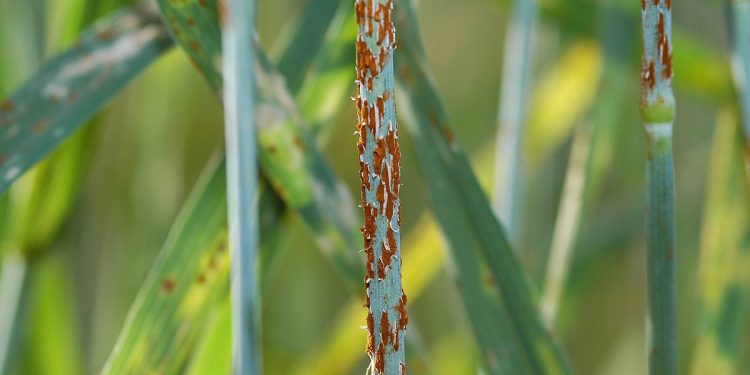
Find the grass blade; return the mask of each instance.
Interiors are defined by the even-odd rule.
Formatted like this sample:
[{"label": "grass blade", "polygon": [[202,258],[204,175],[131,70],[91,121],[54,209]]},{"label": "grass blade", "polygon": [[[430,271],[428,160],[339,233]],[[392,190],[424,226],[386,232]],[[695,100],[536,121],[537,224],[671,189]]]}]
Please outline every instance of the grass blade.
[{"label": "grass blade", "polygon": [[239,375],[253,375],[261,372],[260,309],[261,302],[259,297],[257,255],[260,241],[258,227],[259,208],[257,202],[258,182],[255,95],[255,78],[253,72],[255,53],[252,39],[255,32],[255,21],[256,5],[254,0],[222,0],[222,22],[223,65],[226,82],[224,93],[227,181],[229,216],[229,243],[231,251],[230,285],[232,312],[232,343],[233,373]]},{"label": "grass blade", "polygon": [[[353,199],[342,183],[336,178],[316,145],[294,103],[293,97],[284,85],[284,80],[267,60],[262,49],[256,47],[259,63],[256,72],[259,94],[258,115],[265,120],[258,130],[259,151],[261,168],[274,190],[290,208],[297,210],[314,233],[321,249],[330,256],[344,273],[352,286],[361,283],[361,264],[357,251],[360,247],[356,228],[351,224],[356,223]],[[161,9],[177,41],[193,60],[217,91],[222,88],[221,71],[216,64],[221,52],[220,36],[214,0],[203,1],[193,0],[177,3],[165,0],[159,0]]]},{"label": "grass blade", "polygon": [[215,162],[204,174],[180,214],[172,231],[153,268],[131,308],[122,332],[103,371],[106,374],[147,373],[162,369],[166,374],[181,368],[199,331],[205,322],[207,313],[228,293],[229,254],[226,250],[226,187],[223,166]]},{"label": "grass blade", "polygon": [[[461,288],[467,288],[463,278],[471,279],[479,276],[475,258],[469,253],[463,253],[462,249],[480,249],[495,280],[502,302],[502,309],[490,316],[490,320],[479,324],[481,317],[472,317],[475,331],[483,348],[484,360],[494,374],[502,372],[497,363],[509,364],[504,355],[510,355],[510,360],[516,360],[512,373],[570,373],[566,357],[559,346],[545,329],[532,297],[530,286],[504,235],[504,231],[495,217],[483,192],[471,170],[469,163],[454,136],[425,64],[413,2],[406,2],[399,12],[400,24],[407,25],[401,45],[402,53],[397,61],[398,77],[406,95],[401,107],[409,118],[407,129],[411,133],[422,169],[428,182],[427,186],[432,205],[449,242],[456,267],[474,267],[473,273],[459,273]],[[469,314],[482,305],[474,301],[466,304]],[[475,279],[476,296],[480,296],[485,292]],[[493,347],[489,341],[507,337]],[[497,327],[498,322],[504,322],[505,327]],[[462,290],[463,294],[470,295],[470,291]]]},{"label": "grass blade", "polygon": [[544,320],[549,327],[553,327],[561,298],[578,230],[583,202],[587,166],[590,152],[592,134],[588,125],[584,124],[575,133],[569,159],[563,188],[553,234],[549,257],[547,263],[546,277],[540,307]]},{"label": "grass blade", "polygon": [[660,0],[656,2],[642,2],[643,41],[641,115],[645,128],[648,152],[647,159],[647,191],[648,211],[647,220],[648,328],[648,348],[650,374],[677,374],[677,318],[675,266],[674,176],[672,154],[672,131],[675,109],[671,83],[672,73],[671,0]]},{"label": "grass blade", "polygon": [[390,375],[405,374],[405,343],[404,338],[407,321],[406,300],[402,286],[400,234],[401,210],[399,195],[400,189],[400,145],[395,111],[393,58],[396,42],[392,14],[393,4],[391,0],[356,0],[355,5],[358,28],[358,35],[356,48],[358,129],[359,139],[357,145],[359,154],[362,208],[364,216],[364,224],[362,228],[366,258],[365,275],[368,340],[367,351],[370,358],[370,371],[377,375],[385,374]]},{"label": "grass blade", "polygon": [[0,184],[0,192],[6,190],[18,177],[51,151],[76,130],[136,75],[164,51],[171,43],[156,19],[142,10],[119,12],[98,23],[82,36],[80,44],[46,63],[36,75],[8,99],[0,102]]},{"label": "grass blade", "polygon": [[522,150],[526,117],[528,86],[532,70],[531,47],[536,15],[536,0],[516,0],[506,34],[502,75],[501,98],[498,117],[499,127],[497,134],[497,144],[493,198],[494,209],[513,241],[518,239],[517,229],[520,211],[521,199],[523,155]]},{"label": "grass blade", "polygon": [[578,236],[586,205],[598,197],[606,172],[610,170],[614,151],[616,125],[622,111],[622,101],[628,94],[628,86],[631,56],[637,38],[630,31],[637,20],[624,11],[611,5],[614,1],[607,1],[602,4],[603,18],[600,40],[604,50],[603,72],[597,100],[590,114],[590,120],[580,126],[573,137],[573,143],[569,162],[547,263],[543,293],[540,303],[543,314],[549,326],[553,326],[566,285],[575,242]]},{"label": "grass blade", "polygon": [[712,152],[706,199],[706,211],[703,222],[700,261],[701,326],[691,370],[691,374],[739,374],[743,330],[747,325],[750,308],[750,279],[746,271],[750,265],[750,248],[746,240],[750,229],[750,218],[748,214],[748,187],[745,176],[743,130],[731,110],[722,110],[719,115],[715,128],[715,137]]},{"label": "grass blade", "polygon": [[10,372],[15,351],[19,348],[13,344],[20,333],[19,328],[23,325],[22,321],[25,314],[23,310],[29,282],[29,278],[26,260],[19,254],[15,253],[11,253],[4,256],[0,273],[0,301],[2,308],[0,311],[0,373],[4,374]]},{"label": "grass blade", "polygon": [[[166,368],[182,368],[185,364],[189,353],[194,350],[210,358],[215,357],[204,353],[211,341],[226,336],[210,333],[199,349],[195,347],[197,338],[206,330],[200,322],[205,322],[216,312],[215,305],[218,299],[228,299],[228,261],[212,261],[216,246],[226,240],[226,222],[216,223],[208,222],[206,226],[200,227],[201,234],[194,232],[206,213],[198,207],[224,206],[226,191],[216,185],[225,180],[224,164],[220,161],[218,166],[212,164],[207,167],[201,182],[196,185],[189,201],[185,204],[179,221],[173,227],[170,241],[161,251],[160,258],[154,263],[151,276],[142,286],[136,300],[130,309],[129,316],[103,373],[118,374],[134,369],[138,372],[148,372]],[[262,217],[260,221],[261,233],[270,234],[280,228],[282,207],[271,192],[262,188],[260,195]],[[213,298],[194,298],[195,293],[186,293],[164,300],[162,279],[174,280],[174,285],[194,285],[197,277],[202,281],[202,295],[218,296]],[[182,279],[174,279],[174,263],[184,258]],[[265,265],[272,261],[275,251],[261,251],[261,262]],[[275,128],[277,119],[272,117],[264,117],[260,127]],[[216,277],[208,279],[202,270],[207,261]],[[206,364],[200,361],[192,361],[190,368],[199,373]],[[348,2],[346,8],[339,8],[338,17],[343,13],[352,16]],[[271,236],[265,235],[263,241],[264,247],[270,246]],[[262,267],[261,275],[264,279],[268,277],[269,267]],[[194,243],[201,238],[211,238],[215,241],[205,241],[203,245]],[[324,75],[327,69],[326,65],[313,69]],[[189,314],[182,312],[181,305],[190,305]],[[170,348],[153,353],[149,348],[154,347]],[[352,286],[361,282],[361,276],[358,272]],[[305,85],[317,85],[314,79],[307,79]],[[346,94],[342,92],[338,102],[345,103]],[[343,24],[334,24],[331,29],[341,28]],[[350,84],[352,80],[340,75]],[[223,215],[217,212],[210,217]],[[196,263],[195,258],[204,260]],[[340,64],[330,64],[335,68]],[[333,40],[326,40],[326,45]],[[176,337],[175,332],[182,332]],[[217,323],[220,328],[223,323]],[[320,119],[313,117],[313,121]]]},{"label": "grass blade", "polygon": [[314,61],[311,57],[319,55],[320,48],[325,46],[325,40],[321,36],[325,34],[337,13],[338,7],[347,0],[316,0],[308,3],[300,16],[293,22],[287,22],[287,35],[293,36],[287,41],[274,44],[274,50],[283,51],[277,60],[277,69],[285,78],[288,89],[292,92],[298,92],[304,83],[305,78],[312,67]]}]

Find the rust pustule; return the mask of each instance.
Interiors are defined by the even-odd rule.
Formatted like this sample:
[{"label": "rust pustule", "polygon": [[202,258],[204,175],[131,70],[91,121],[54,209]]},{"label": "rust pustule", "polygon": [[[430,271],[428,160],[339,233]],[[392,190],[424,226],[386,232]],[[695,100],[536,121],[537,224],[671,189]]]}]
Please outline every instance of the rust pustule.
[{"label": "rust pustule", "polygon": [[[400,151],[393,99],[393,86],[385,82],[385,75],[393,73],[392,56],[395,46],[395,35],[392,16],[393,0],[355,0],[355,10],[359,33],[356,43],[356,81],[358,95],[356,99],[358,143],[357,148],[359,153],[361,205],[363,214],[363,224],[361,228],[366,259],[365,278],[368,333],[367,353],[370,357],[375,374],[383,374],[386,369],[391,372],[397,369],[398,363],[403,361],[403,349],[400,342],[400,320],[399,303],[405,303],[400,285],[394,290],[393,285],[394,277],[400,278],[401,267],[399,250],[400,210]],[[379,323],[377,333],[372,322]],[[395,317],[391,322],[388,317]],[[394,357],[398,362],[392,362]]]},{"label": "rust pustule", "polygon": [[47,128],[50,123],[49,119],[45,118],[37,122],[33,127],[33,132],[38,135],[43,133]]},{"label": "rust pustule", "polygon": [[374,330],[374,320],[371,312],[368,312],[367,319],[366,318],[368,333],[367,346],[366,350],[371,353],[374,349],[374,337],[372,333]]},{"label": "rust pustule", "polygon": [[408,316],[406,308],[407,300],[406,294],[402,292],[402,296],[397,307],[397,310],[399,314],[398,330],[404,331],[408,323]]},{"label": "rust pustule", "polygon": [[7,155],[2,154],[1,156],[0,154],[0,166],[4,165],[7,161],[8,159]]},{"label": "rust pustule", "polygon": [[0,101],[0,111],[7,112],[13,111],[15,107],[13,103],[9,100],[2,100],[4,101]]},{"label": "rust pustule", "polygon": [[117,31],[113,28],[110,27],[97,33],[97,38],[103,41],[108,41],[113,39],[118,35]]},{"label": "rust pustule", "polygon": [[654,61],[648,61],[647,65],[644,66],[644,70],[641,77],[642,82],[643,86],[652,89],[654,88],[656,83],[655,70]]},{"label": "rust pustule", "polygon": [[161,287],[162,291],[166,294],[171,294],[174,290],[176,286],[175,282],[172,278],[167,278],[162,281]]},{"label": "rust pustule", "polygon": [[384,311],[382,311],[381,316],[380,326],[382,331],[380,332],[383,345],[388,345],[391,340],[391,331],[387,313]]},{"label": "rust pustule", "polygon": [[669,10],[671,10],[672,6],[672,0],[666,0],[666,8]]},{"label": "rust pustule", "polygon": [[660,52],[660,60],[662,67],[662,74],[664,78],[668,79],[672,77],[672,55],[670,42],[665,29],[665,17],[663,13],[659,11],[659,17],[657,25],[658,41],[658,45]]}]

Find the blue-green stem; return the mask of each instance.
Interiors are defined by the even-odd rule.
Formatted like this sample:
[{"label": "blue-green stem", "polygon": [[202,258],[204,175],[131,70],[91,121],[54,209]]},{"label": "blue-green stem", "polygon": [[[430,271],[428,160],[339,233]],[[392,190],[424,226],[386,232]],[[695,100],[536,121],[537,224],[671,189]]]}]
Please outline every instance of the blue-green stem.
[{"label": "blue-green stem", "polygon": [[259,240],[258,221],[258,161],[256,149],[255,98],[254,88],[255,82],[253,71],[255,56],[253,38],[255,27],[255,0],[223,0],[220,4],[222,20],[223,69],[226,77],[224,88],[227,180],[229,219],[229,240],[231,251],[231,276],[233,373],[237,375],[260,374],[260,332],[258,279],[256,267]]},{"label": "blue-green stem", "polygon": [[671,0],[642,1],[643,51],[641,81],[642,87],[641,114],[645,129],[647,144],[647,254],[648,302],[647,328],[648,338],[649,369],[651,375],[671,375],[677,373],[677,327],[675,261],[675,239],[674,178],[672,151],[672,131],[675,113],[675,102],[672,90],[672,33]]},{"label": "blue-green stem", "polygon": [[505,227],[512,242],[517,241],[518,235],[517,231],[521,203],[522,171],[523,164],[522,151],[529,79],[531,74],[531,47],[537,7],[535,0],[517,0],[512,17],[509,22],[505,43],[500,102],[498,117],[499,125],[497,136],[497,150],[495,156],[495,166],[493,190],[494,199],[493,208]]},{"label": "blue-green stem", "polygon": [[400,150],[395,110],[393,54],[396,45],[394,24],[391,15],[393,7],[392,0],[356,0],[355,5],[358,34],[356,46],[358,130],[359,136],[358,144],[360,168],[361,194],[364,223],[362,227],[365,254],[367,259],[365,275],[368,338],[367,351],[371,361],[370,372],[376,375],[403,375],[405,371],[405,333],[407,321],[406,300],[402,287],[400,240]]},{"label": "blue-green stem", "polygon": [[727,25],[731,41],[732,55],[732,66],[736,89],[741,110],[741,123],[746,142],[750,142],[750,94],[748,91],[748,85],[750,82],[750,43],[747,42],[750,40],[750,1],[742,0],[726,0],[729,16]]},{"label": "blue-green stem", "polygon": [[673,173],[671,123],[646,124],[648,146],[650,155],[647,164],[648,207],[647,230],[648,256],[648,301],[649,365],[651,374],[676,374],[677,370],[676,347],[677,327],[675,267],[674,181],[674,171]]}]

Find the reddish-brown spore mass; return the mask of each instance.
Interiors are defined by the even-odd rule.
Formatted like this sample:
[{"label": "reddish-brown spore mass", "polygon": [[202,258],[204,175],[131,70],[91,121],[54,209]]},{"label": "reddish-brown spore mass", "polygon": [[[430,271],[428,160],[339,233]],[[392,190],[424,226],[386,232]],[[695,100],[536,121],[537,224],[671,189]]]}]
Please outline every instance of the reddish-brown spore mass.
[{"label": "reddish-brown spore mass", "polygon": [[[382,242],[378,242],[379,249],[374,249],[379,217],[385,218],[387,223],[396,222],[400,225],[400,211],[395,209],[400,189],[400,150],[396,124],[389,122],[392,117],[386,115],[386,111],[392,110],[392,93],[389,89],[377,94],[372,93],[375,83],[379,81],[388,61],[395,46],[395,36],[392,17],[392,0],[372,6],[375,0],[355,0],[356,18],[360,33],[356,43],[356,75],[359,88],[356,103],[357,108],[359,141],[357,145],[360,157],[361,203],[364,219],[361,229],[364,241],[364,250],[367,261],[365,272],[365,283],[368,290],[366,297],[368,338],[367,351],[373,362],[375,373],[384,374],[386,354],[400,347],[400,332],[406,328],[406,299],[402,296],[400,305],[388,308],[392,315],[396,307],[400,318],[391,322],[387,311],[372,311],[369,289],[384,280],[390,271],[397,256],[398,242],[396,233],[391,225],[385,224],[385,235]],[[372,160],[365,160],[368,142],[372,148]],[[374,198],[367,199],[368,192],[372,193],[374,189]],[[379,323],[379,332],[375,332],[375,322]],[[362,91],[368,92],[367,98],[361,95]]]}]

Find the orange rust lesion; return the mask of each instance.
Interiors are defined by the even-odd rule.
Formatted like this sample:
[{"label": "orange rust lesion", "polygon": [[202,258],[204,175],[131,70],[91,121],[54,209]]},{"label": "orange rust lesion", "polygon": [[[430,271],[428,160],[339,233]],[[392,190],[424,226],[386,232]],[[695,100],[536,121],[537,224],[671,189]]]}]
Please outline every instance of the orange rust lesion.
[{"label": "orange rust lesion", "polygon": [[658,45],[660,53],[660,60],[662,67],[662,76],[666,79],[672,78],[672,54],[670,42],[666,32],[665,21],[665,15],[661,12],[659,12],[659,16],[657,24],[657,29]]},{"label": "orange rust lesion", "polygon": [[399,314],[398,330],[403,331],[405,330],[408,323],[408,316],[406,307],[407,303],[407,297],[403,290],[401,292],[401,297],[398,304],[396,309]]},{"label": "orange rust lesion", "polygon": [[161,291],[168,295],[172,293],[176,287],[176,284],[173,278],[167,278],[163,280],[161,284]]},{"label": "orange rust lesion", "polygon": [[[400,181],[400,149],[396,125],[386,113],[393,108],[393,96],[392,87],[387,88],[382,94],[376,95],[372,92],[374,85],[391,62],[390,56],[395,46],[395,36],[392,17],[392,0],[374,6],[373,0],[356,0],[355,5],[356,20],[359,26],[359,33],[356,43],[356,81],[359,95],[356,99],[359,161],[361,186],[361,204],[364,219],[361,229],[364,241],[364,252],[367,259],[365,277],[368,338],[367,352],[371,359],[376,374],[384,374],[386,352],[398,351],[401,345],[399,336],[402,314],[397,310],[399,302],[386,303],[385,310],[373,312],[370,298],[374,289],[382,287],[389,272],[400,272],[398,235],[391,223],[400,223],[399,199]],[[373,319],[380,318],[379,332],[374,331]],[[390,322],[387,316],[393,316],[394,311],[398,312],[398,320]],[[383,238],[375,242],[376,233],[383,230]],[[395,294],[392,301],[406,301],[403,297]],[[365,99],[365,93],[371,97],[370,101]]]},{"label": "orange rust lesion", "polygon": [[672,6],[672,0],[666,0],[666,8],[669,10],[671,10]]},{"label": "orange rust lesion", "polygon": [[96,35],[99,40],[104,41],[109,41],[115,38],[118,34],[117,30],[113,27],[108,28],[98,32]]},{"label": "orange rust lesion", "polygon": [[641,81],[644,92],[644,97],[646,93],[645,89],[649,89],[650,90],[654,88],[656,83],[655,70],[654,62],[650,60],[646,60],[644,56],[642,62]]},{"label": "orange rust lesion", "polygon": [[380,325],[381,345],[386,346],[391,342],[391,331],[387,313],[382,310],[381,315]]},{"label": "orange rust lesion", "polygon": [[[228,5],[226,3],[227,0],[218,0],[217,4],[217,8],[219,19],[219,21],[221,25],[226,25],[228,21],[229,13]],[[204,2],[207,0],[202,0],[200,1]]]},{"label": "orange rust lesion", "polygon": [[39,120],[35,125],[34,125],[32,129],[35,134],[39,135],[43,133],[48,127],[51,121],[47,118]]},{"label": "orange rust lesion", "polygon": [[367,345],[366,349],[368,353],[372,353],[374,351],[375,347],[373,332],[374,330],[374,319],[371,311],[368,311],[367,320],[366,318],[368,333],[367,341]]},{"label": "orange rust lesion", "polygon": [[15,106],[13,102],[9,100],[3,100],[1,101],[0,102],[0,111],[6,112],[10,112],[14,110]]},{"label": "orange rust lesion", "polygon": [[385,370],[385,346],[381,345],[378,349],[375,358],[374,363],[374,367],[376,371],[376,374],[384,374]]},{"label": "orange rust lesion", "polygon": [[0,166],[4,165],[7,161],[8,159],[7,155],[3,154],[0,154]]}]

